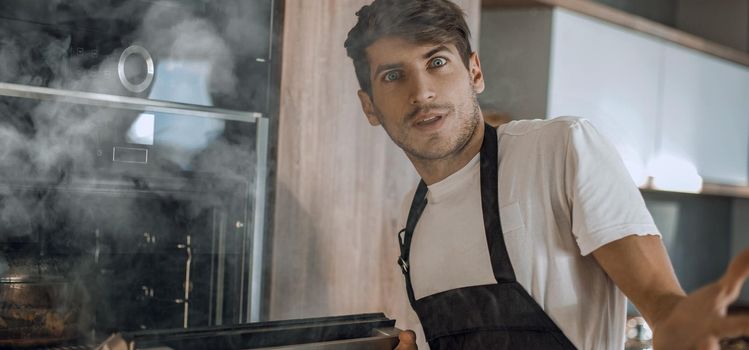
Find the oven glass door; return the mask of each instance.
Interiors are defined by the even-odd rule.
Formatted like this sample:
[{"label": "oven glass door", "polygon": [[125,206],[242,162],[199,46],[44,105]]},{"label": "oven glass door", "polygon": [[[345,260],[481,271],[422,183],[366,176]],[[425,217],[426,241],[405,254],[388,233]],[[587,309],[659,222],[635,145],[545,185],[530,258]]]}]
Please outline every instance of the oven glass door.
[{"label": "oven glass door", "polygon": [[[0,335],[15,334],[27,342],[41,338],[52,340],[87,339],[88,344],[115,331],[128,331],[225,326],[260,320],[265,222],[268,189],[270,130],[271,75],[274,21],[276,0],[84,0],[78,1],[0,0],[0,269]],[[28,292],[12,293],[22,287]]]},{"label": "oven glass door", "polygon": [[[234,112],[230,115],[211,111],[94,100],[63,102],[53,96],[40,94],[34,98],[0,97],[0,158],[0,278],[18,275],[62,278],[82,302],[71,312],[55,314],[61,305],[49,305],[42,312],[74,324],[86,336],[97,339],[114,331],[230,325],[258,320],[259,314],[267,175],[268,120],[257,113]],[[0,312],[1,324],[19,324],[14,315]]]}]

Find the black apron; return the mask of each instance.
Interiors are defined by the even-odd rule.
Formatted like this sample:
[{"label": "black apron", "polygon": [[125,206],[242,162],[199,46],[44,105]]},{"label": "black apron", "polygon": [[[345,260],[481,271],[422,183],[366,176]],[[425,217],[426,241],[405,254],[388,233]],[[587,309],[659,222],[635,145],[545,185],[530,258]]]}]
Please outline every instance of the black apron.
[{"label": "black apron", "polygon": [[497,284],[466,287],[445,291],[416,300],[411,283],[409,263],[410,247],[415,227],[427,203],[426,197],[427,187],[423,180],[419,184],[409,212],[406,228],[399,233],[401,255],[398,261],[405,276],[408,297],[421,322],[428,342],[432,350],[457,349],[503,349],[534,350],[575,349],[575,347],[535,301],[517,281],[507,252],[500,221],[498,198],[498,149],[496,129],[485,124],[485,133],[480,155],[480,175],[482,208],[486,237],[490,253],[492,268]]}]

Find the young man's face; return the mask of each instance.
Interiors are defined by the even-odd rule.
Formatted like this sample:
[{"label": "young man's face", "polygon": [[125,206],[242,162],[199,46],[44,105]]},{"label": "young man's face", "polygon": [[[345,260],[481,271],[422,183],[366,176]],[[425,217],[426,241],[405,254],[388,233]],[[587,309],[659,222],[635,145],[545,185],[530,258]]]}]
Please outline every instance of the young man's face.
[{"label": "young man's face", "polygon": [[445,158],[457,153],[466,145],[477,128],[482,126],[476,95],[484,90],[484,83],[477,54],[473,53],[467,70],[454,44],[416,44],[401,38],[392,36],[380,38],[366,49],[369,61],[372,96],[363,91],[358,91],[362,107],[371,125],[382,125],[393,141],[410,156],[425,160],[436,160]]}]

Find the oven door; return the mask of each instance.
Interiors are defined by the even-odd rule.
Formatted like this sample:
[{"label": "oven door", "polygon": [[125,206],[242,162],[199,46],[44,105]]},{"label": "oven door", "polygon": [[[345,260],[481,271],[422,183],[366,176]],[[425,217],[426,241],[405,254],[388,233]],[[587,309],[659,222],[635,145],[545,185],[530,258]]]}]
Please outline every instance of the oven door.
[{"label": "oven door", "polygon": [[268,121],[257,113],[224,114],[212,111],[123,104],[105,107],[94,104],[77,104],[44,99],[0,97],[0,107],[5,113],[0,125],[3,159],[0,171],[0,278],[16,260],[43,267],[42,274],[61,276],[78,291],[86,306],[76,318],[80,336],[104,337],[115,331],[198,327],[236,324],[256,320],[259,314],[265,214],[268,132]]},{"label": "oven door", "polygon": [[[277,84],[271,81],[272,52],[278,48],[272,31],[279,29],[277,0],[210,0],[182,1],[160,0],[84,0],[80,1],[0,0],[0,169],[0,280],[18,269],[34,270],[33,278],[55,276],[84,303],[74,318],[64,318],[77,330],[78,344],[99,341],[114,331],[123,331],[226,326],[260,320],[264,240],[269,173],[270,116],[277,107],[268,108]],[[1,314],[0,331],[22,321],[14,315]],[[39,314],[55,315],[56,304]],[[29,322],[44,323],[36,315]]]}]

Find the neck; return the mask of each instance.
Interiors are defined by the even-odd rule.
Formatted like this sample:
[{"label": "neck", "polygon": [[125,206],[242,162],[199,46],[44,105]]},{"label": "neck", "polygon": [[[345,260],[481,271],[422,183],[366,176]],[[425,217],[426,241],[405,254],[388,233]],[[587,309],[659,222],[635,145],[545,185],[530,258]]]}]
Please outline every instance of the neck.
[{"label": "neck", "polygon": [[449,156],[438,160],[417,158],[411,155],[407,154],[408,157],[413,164],[418,173],[428,186],[443,180],[449,176],[463,168],[475,156],[480,152],[483,141],[484,133],[484,125],[482,120],[477,127],[473,135],[462,148]]}]

